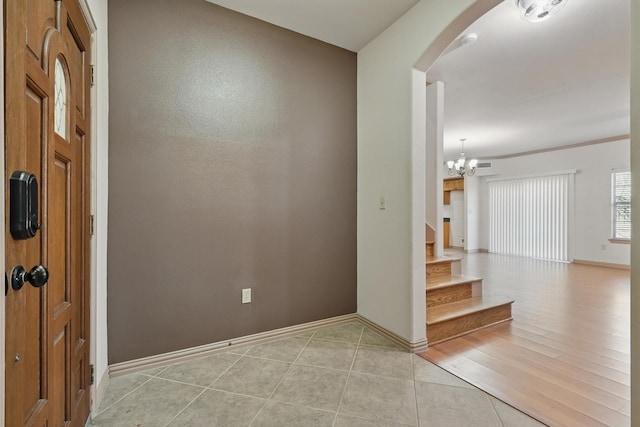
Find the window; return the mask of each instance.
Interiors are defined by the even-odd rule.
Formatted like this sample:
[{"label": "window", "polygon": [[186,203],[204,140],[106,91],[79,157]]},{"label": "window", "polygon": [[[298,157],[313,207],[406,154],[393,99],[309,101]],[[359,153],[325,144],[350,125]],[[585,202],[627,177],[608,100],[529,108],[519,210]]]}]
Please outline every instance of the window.
[{"label": "window", "polygon": [[67,135],[67,94],[66,79],[64,67],[59,57],[55,60],[54,83],[54,130],[61,137],[66,139]]},{"label": "window", "polygon": [[627,171],[612,172],[612,240],[630,240],[631,236],[631,173]]}]

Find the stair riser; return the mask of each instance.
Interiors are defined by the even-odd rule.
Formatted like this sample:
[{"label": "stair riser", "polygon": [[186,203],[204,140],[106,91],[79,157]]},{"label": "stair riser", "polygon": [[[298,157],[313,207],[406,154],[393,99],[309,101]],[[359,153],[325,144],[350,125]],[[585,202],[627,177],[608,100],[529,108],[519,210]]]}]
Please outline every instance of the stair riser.
[{"label": "stair riser", "polygon": [[470,314],[457,318],[429,325],[427,328],[427,337],[430,345],[465,334],[472,331],[511,319],[511,305],[510,303]]},{"label": "stair riser", "polygon": [[434,255],[434,244],[427,244],[426,247],[426,254],[428,260],[428,257],[433,257]]},{"label": "stair riser", "polygon": [[436,264],[426,264],[427,277],[427,281],[450,277],[452,273],[451,263],[440,263]]},{"label": "stair riser", "polygon": [[473,295],[472,283],[464,283],[456,286],[450,286],[446,288],[440,289],[427,290],[426,295],[426,301],[427,307],[432,307],[457,301],[464,299],[471,298]]}]

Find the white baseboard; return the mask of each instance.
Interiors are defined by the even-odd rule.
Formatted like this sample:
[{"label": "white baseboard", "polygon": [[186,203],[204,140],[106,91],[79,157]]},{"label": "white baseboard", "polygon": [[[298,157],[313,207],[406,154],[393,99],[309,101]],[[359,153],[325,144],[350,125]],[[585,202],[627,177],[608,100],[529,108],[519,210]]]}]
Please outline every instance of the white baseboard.
[{"label": "white baseboard", "polygon": [[425,351],[428,347],[426,339],[415,342],[411,342],[380,326],[359,314],[355,313],[321,320],[237,338],[200,346],[114,364],[109,366],[108,372],[101,379],[96,388],[95,408],[98,407],[103,397],[110,378],[154,368],[161,367],[202,357],[262,343],[268,341],[295,335],[305,331],[319,329],[317,328],[347,323],[356,320],[387,338],[406,351],[414,353]]},{"label": "white baseboard", "polygon": [[413,353],[417,353],[422,352],[427,350],[428,346],[426,338],[417,342],[411,342],[384,328],[373,322],[362,315],[358,315],[358,319],[364,324],[377,332],[393,342],[397,345],[409,352]]},{"label": "white baseboard", "polygon": [[110,374],[109,369],[105,369],[105,370],[102,376],[95,385],[95,389],[91,409],[92,414],[96,414],[105,395],[108,386],[110,381]]},{"label": "white baseboard", "polygon": [[610,263],[593,261],[585,260],[574,259],[572,263],[578,264],[596,266],[626,270],[630,270],[630,265],[622,264]]},{"label": "white baseboard", "polygon": [[243,347],[259,344],[263,342],[279,338],[295,335],[305,331],[327,326],[335,325],[355,320],[359,320],[359,316],[355,313],[331,318],[259,333],[200,346],[128,361],[114,364],[109,366],[109,376],[114,377],[158,367],[161,367],[202,357]]}]

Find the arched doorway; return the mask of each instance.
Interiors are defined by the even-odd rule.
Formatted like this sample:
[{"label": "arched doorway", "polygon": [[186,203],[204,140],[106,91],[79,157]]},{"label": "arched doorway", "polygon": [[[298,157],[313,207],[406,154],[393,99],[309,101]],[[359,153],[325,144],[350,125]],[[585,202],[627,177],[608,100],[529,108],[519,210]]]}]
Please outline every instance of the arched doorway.
[{"label": "arched doorway", "polygon": [[[422,135],[418,133],[421,129],[420,127],[416,126],[416,122],[420,122],[420,115],[424,113],[418,109],[414,108],[413,111],[414,131],[414,137],[413,141],[416,145],[416,140],[421,141],[422,139]],[[414,86],[414,90],[419,91],[418,95],[414,99],[414,107],[418,103],[420,103],[420,100],[425,96],[421,91],[423,90],[420,82],[420,78],[417,76],[415,74],[421,70],[417,69],[419,70],[414,69]],[[419,62],[424,60],[424,56],[428,54],[429,50],[433,48],[433,46],[437,44],[437,39],[425,53],[421,59],[416,65],[416,67],[421,66],[428,68],[429,66],[428,62],[433,63],[435,59],[424,62]],[[413,179],[414,186],[418,180],[414,174]],[[416,202],[414,198],[414,215],[418,215],[415,209]],[[420,234],[418,238],[424,238],[420,233],[415,233],[414,238],[415,240],[416,235]],[[446,34],[450,27],[446,27],[448,28],[440,35]],[[414,156],[413,163],[415,167],[416,164],[416,160]],[[636,324],[637,320],[632,320],[632,325]],[[414,153],[417,148],[415,144],[413,147]],[[634,193],[638,194],[637,193],[637,187],[635,187]],[[418,258],[414,258],[414,262],[421,262],[416,260]],[[413,303],[419,303],[416,298]],[[632,158],[633,156],[633,144],[632,146]],[[423,152],[418,155],[423,156]],[[633,298],[637,301],[637,296]],[[633,300],[632,302],[632,307],[634,307]],[[415,190],[414,192],[414,197],[416,196]],[[415,244],[417,242],[414,242],[414,247],[416,247]],[[415,132],[417,127],[418,132]],[[455,34],[459,36],[459,33]],[[632,169],[633,167],[633,161],[632,163]],[[436,56],[437,54],[432,55]],[[633,135],[633,128],[632,133]],[[439,51],[442,52],[442,50]],[[633,124],[633,119],[632,122]],[[414,173],[415,175],[415,170]],[[637,344],[636,347],[637,349]],[[633,380],[632,383],[633,385]]]}]

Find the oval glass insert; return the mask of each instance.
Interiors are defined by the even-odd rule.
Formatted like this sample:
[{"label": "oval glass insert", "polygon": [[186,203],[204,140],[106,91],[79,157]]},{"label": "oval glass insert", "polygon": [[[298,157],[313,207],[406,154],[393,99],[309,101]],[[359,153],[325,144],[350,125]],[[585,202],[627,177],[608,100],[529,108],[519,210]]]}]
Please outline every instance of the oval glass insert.
[{"label": "oval glass insert", "polygon": [[54,85],[54,129],[57,134],[63,138],[67,139],[67,86],[65,72],[60,58],[56,58],[55,64]]}]

